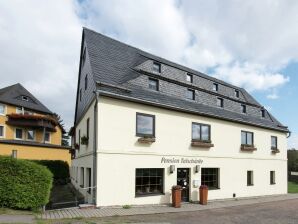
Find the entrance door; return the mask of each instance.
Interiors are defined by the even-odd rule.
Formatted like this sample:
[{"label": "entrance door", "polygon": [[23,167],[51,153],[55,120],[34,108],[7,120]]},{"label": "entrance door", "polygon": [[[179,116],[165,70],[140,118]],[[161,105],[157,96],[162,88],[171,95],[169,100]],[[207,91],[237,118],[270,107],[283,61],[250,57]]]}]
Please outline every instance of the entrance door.
[{"label": "entrance door", "polygon": [[186,202],[190,201],[189,200],[189,168],[178,168],[177,171],[177,185],[180,185],[182,188],[181,197],[181,201]]}]

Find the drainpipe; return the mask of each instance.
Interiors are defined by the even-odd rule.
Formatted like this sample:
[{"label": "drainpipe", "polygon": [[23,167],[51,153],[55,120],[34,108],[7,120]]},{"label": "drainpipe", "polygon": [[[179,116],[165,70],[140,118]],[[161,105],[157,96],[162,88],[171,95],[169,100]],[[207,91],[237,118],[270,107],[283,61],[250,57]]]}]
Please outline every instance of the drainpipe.
[{"label": "drainpipe", "polygon": [[92,188],[93,192],[93,203],[96,207],[97,197],[97,146],[98,148],[97,140],[98,136],[97,135],[97,129],[98,123],[97,125],[98,119],[97,120],[98,114],[98,102],[99,96],[97,92],[95,91],[94,90],[95,97],[94,114],[94,128],[93,145],[93,181],[93,185],[94,187]]}]

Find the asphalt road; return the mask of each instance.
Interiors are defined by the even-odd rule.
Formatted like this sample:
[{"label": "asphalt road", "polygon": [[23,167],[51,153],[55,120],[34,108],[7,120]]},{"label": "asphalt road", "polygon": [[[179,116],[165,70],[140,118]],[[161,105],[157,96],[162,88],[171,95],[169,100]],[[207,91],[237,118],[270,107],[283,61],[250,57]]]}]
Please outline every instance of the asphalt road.
[{"label": "asphalt road", "polygon": [[259,204],[241,206],[218,209],[207,210],[194,212],[187,212],[173,213],[149,215],[142,215],[122,217],[114,217],[95,220],[91,220],[95,223],[153,223],[155,224],[160,223],[167,224],[165,223],[178,224],[192,224],[196,223],[209,224],[229,224],[233,223],[250,224],[298,224],[298,199],[289,200],[276,202],[271,202]]}]

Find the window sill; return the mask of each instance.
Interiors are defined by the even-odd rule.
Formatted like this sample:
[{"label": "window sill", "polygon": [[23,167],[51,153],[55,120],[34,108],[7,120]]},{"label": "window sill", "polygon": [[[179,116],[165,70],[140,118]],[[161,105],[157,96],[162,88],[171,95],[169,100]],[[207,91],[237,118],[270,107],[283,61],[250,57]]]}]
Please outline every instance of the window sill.
[{"label": "window sill", "polygon": [[253,146],[255,145],[241,145],[240,149],[242,150],[240,151],[255,151],[258,149]]},{"label": "window sill", "polygon": [[145,197],[156,196],[162,196],[166,194],[164,193],[149,193],[147,194],[139,195],[135,195],[135,198]]},{"label": "window sill", "polygon": [[154,138],[156,137],[140,137],[139,139],[138,137],[138,142],[143,143],[150,143],[148,144],[154,143],[156,139]]},{"label": "window sill", "polygon": [[270,183],[270,185],[276,185],[276,183]]},{"label": "window sill", "polygon": [[206,141],[192,140],[191,145],[193,147],[209,148],[214,147],[214,144],[211,143],[211,141]]}]

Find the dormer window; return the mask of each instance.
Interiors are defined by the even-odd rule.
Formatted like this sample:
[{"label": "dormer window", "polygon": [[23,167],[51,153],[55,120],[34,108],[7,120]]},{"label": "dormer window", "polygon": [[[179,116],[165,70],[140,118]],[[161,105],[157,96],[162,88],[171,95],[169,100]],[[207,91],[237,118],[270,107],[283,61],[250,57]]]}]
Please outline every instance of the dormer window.
[{"label": "dormer window", "polygon": [[263,109],[262,108],[261,113],[262,118],[265,118],[265,110]]},{"label": "dormer window", "polygon": [[186,96],[187,99],[191,100],[195,100],[195,91],[191,89],[187,89]]},{"label": "dormer window", "polygon": [[218,84],[217,83],[213,83],[213,91],[219,92],[218,91]]},{"label": "dormer window", "polygon": [[217,106],[223,108],[224,106],[224,102],[222,98],[217,98]]},{"label": "dormer window", "polygon": [[153,71],[159,73],[161,73],[161,64],[157,62],[154,62],[153,65]]},{"label": "dormer window", "polygon": [[242,104],[241,107],[241,109],[242,113],[246,114],[246,105]]},{"label": "dormer window", "polygon": [[159,83],[157,79],[155,79],[149,78],[149,89],[157,91],[159,90]]},{"label": "dormer window", "polygon": [[20,98],[24,101],[29,101],[29,98],[27,96],[23,96]]},{"label": "dormer window", "polygon": [[82,59],[82,65],[84,65],[86,57],[86,49],[85,47],[83,52]]},{"label": "dormer window", "polygon": [[239,98],[239,90],[235,90],[235,92],[234,93],[236,98]]},{"label": "dormer window", "polygon": [[82,89],[80,89],[79,94],[79,98],[81,102],[82,99]]},{"label": "dormer window", "polygon": [[88,85],[88,75],[86,73],[85,80],[85,91],[87,89]]},{"label": "dormer window", "polygon": [[188,73],[186,76],[186,81],[192,83],[193,83],[193,75],[192,75]]}]

